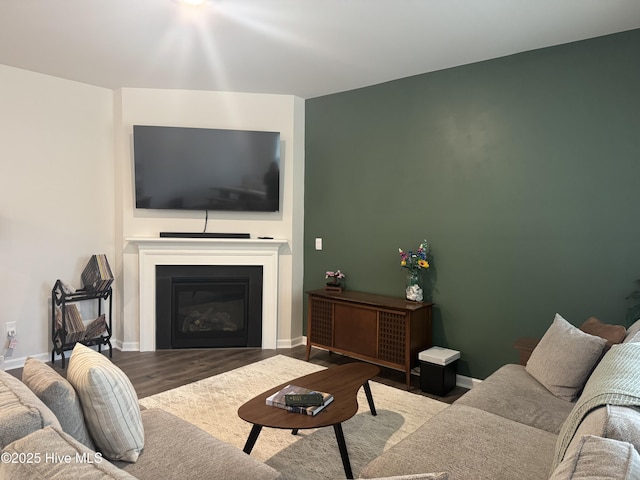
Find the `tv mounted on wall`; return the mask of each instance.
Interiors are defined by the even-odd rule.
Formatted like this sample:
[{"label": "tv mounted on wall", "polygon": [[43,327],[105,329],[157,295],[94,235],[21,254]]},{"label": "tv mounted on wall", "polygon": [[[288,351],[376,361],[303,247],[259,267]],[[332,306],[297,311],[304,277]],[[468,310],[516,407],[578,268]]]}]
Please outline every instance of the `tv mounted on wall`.
[{"label": "tv mounted on wall", "polygon": [[280,133],[276,132],[133,125],[135,193],[136,208],[149,209],[244,211],[256,212],[274,212],[280,209]]}]

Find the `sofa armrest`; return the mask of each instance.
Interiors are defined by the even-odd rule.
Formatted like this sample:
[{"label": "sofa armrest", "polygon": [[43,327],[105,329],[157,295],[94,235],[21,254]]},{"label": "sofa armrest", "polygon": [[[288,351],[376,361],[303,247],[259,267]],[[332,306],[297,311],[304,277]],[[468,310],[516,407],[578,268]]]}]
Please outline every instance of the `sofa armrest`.
[{"label": "sofa armrest", "polygon": [[51,410],[22,382],[7,372],[0,370],[0,450],[12,442],[46,426],[52,425],[61,428],[59,421]]},{"label": "sofa armrest", "polygon": [[47,426],[17,440],[6,446],[3,452],[3,459],[0,463],[0,478],[16,480],[27,480],[51,478],[70,478],[88,480],[136,480],[131,475],[113,465],[99,454],[82,444],[58,427]]}]

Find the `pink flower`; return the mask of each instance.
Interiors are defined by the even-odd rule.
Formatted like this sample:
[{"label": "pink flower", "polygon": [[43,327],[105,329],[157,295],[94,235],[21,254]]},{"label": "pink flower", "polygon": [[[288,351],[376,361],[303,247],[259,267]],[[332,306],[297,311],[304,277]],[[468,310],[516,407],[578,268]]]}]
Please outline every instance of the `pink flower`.
[{"label": "pink flower", "polygon": [[327,271],[325,274],[325,278],[336,278],[341,279],[346,277],[346,275],[339,270],[334,271]]}]

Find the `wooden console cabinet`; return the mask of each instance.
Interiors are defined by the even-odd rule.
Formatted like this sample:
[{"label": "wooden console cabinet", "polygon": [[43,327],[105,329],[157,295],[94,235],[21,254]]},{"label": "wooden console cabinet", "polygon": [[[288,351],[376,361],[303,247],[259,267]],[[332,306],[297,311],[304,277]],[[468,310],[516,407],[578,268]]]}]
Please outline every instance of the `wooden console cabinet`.
[{"label": "wooden console cabinet", "polygon": [[411,367],[418,365],[418,353],[432,346],[432,304],[408,301],[402,298],[383,296],[350,291],[334,292],[323,290],[308,291],[308,314],[306,359],[309,360],[311,346],[315,346],[362,360],[400,370],[405,372],[407,389],[410,389]]},{"label": "wooden console cabinet", "polygon": [[519,364],[526,366],[527,363],[533,351],[537,345],[540,340],[539,338],[528,338],[523,337],[517,339],[513,346],[518,350],[519,354]]}]

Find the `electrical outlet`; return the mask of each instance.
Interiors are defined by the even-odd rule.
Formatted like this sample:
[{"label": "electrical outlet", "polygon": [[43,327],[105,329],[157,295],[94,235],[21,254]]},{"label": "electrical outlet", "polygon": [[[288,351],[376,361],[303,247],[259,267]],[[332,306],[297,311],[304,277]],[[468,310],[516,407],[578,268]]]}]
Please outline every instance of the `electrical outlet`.
[{"label": "electrical outlet", "polygon": [[16,322],[7,322],[6,324],[6,328],[7,336],[16,336],[17,332],[16,326]]}]

